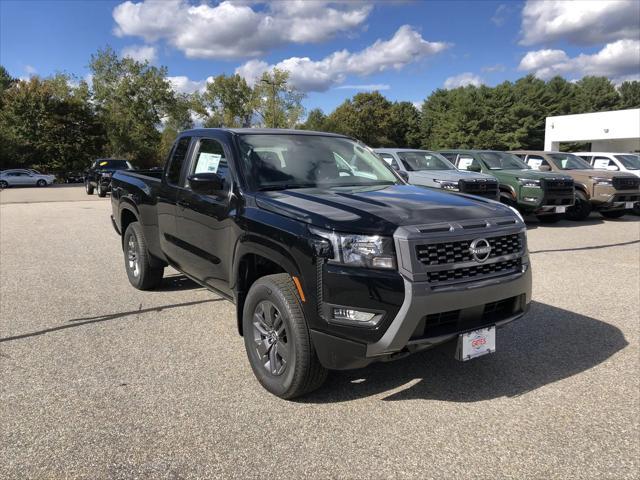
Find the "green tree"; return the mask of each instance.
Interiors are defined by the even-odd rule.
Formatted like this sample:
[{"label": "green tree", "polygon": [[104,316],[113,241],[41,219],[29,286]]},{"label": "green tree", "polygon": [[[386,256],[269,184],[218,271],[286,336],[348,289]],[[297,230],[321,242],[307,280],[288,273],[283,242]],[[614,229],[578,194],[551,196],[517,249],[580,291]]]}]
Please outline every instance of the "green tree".
[{"label": "green tree", "polygon": [[604,77],[587,76],[576,83],[576,90],[575,101],[573,105],[572,113],[578,114],[614,110],[619,109],[621,105],[620,96],[611,81]]},{"label": "green tree", "polygon": [[354,137],[372,147],[394,146],[391,134],[391,113],[392,103],[377,91],[370,93],[358,93],[352,99],[348,99],[335,109],[327,118],[327,126],[333,131]]},{"label": "green tree", "polygon": [[620,107],[622,109],[627,109],[640,108],[640,81],[625,81],[620,85],[619,90],[620,98],[621,96]]},{"label": "green tree", "polygon": [[121,58],[109,47],[91,56],[90,68],[93,76],[93,98],[107,133],[108,143],[108,154],[134,161],[137,165],[148,166],[158,164],[158,154],[161,137],[159,129],[162,119],[169,115],[176,102],[175,96],[168,80],[166,67],[154,67],[147,62],[139,62],[129,58]]},{"label": "green tree", "polygon": [[205,91],[202,97],[203,104],[208,113],[206,117],[211,117],[215,118],[214,123],[230,128],[245,127],[250,127],[253,114],[256,108],[256,101],[255,92],[248,85],[244,79],[237,74],[229,76],[225,75],[220,75],[214,78],[212,82],[208,83]]},{"label": "green tree", "polygon": [[256,101],[256,112],[261,119],[264,126],[271,128],[292,128],[296,126],[304,113],[304,109],[302,105],[302,100],[306,97],[303,93],[294,88],[288,81],[289,77],[289,72],[273,68],[275,69],[264,73],[254,87],[254,93]]},{"label": "green tree", "polygon": [[305,130],[321,131],[325,131],[326,127],[327,117],[320,108],[316,108],[309,111],[307,118],[305,122],[298,127]]},{"label": "green tree", "polygon": [[394,146],[402,148],[415,148],[419,147],[421,142],[420,127],[420,111],[410,102],[404,101],[402,102],[394,102],[391,107],[390,112],[390,120],[391,126],[390,139]]},{"label": "green tree", "polygon": [[104,131],[91,103],[87,84],[82,82],[77,86],[72,86],[68,76],[60,74],[48,79],[33,77],[28,80],[17,82],[3,92],[3,107],[0,111],[1,164],[5,167],[32,167],[41,168],[46,171],[64,171],[84,169],[90,160],[101,153],[104,143]]},{"label": "green tree", "polygon": [[174,103],[168,111],[168,115],[164,120],[163,128],[160,136],[159,153],[159,158],[164,161],[168,156],[172,146],[179,132],[195,127],[192,117],[195,107],[193,97],[187,94],[177,94]]}]

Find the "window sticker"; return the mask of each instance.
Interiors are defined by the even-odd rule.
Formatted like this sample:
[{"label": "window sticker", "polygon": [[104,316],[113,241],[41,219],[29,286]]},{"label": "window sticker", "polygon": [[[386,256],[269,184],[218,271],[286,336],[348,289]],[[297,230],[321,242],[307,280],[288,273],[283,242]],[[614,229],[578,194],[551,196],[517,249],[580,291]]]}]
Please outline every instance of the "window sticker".
[{"label": "window sticker", "polygon": [[194,173],[217,173],[220,161],[221,161],[221,154],[204,153],[200,153],[198,157],[196,168]]},{"label": "window sticker", "polygon": [[594,162],[593,167],[596,169],[605,169],[607,168],[609,164],[609,160],[607,159],[596,159]]},{"label": "window sticker", "polygon": [[542,159],[529,158],[527,162],[528,164],[532,169],[539,170],[539,168],[542,164]]},{"label": "window sticker", "polygon": [[473,159],[471,158],[466,158],[462,157],[464,158],[460,158],[458,168],[462,170],[468,170],[468,167],[473,163]]}]

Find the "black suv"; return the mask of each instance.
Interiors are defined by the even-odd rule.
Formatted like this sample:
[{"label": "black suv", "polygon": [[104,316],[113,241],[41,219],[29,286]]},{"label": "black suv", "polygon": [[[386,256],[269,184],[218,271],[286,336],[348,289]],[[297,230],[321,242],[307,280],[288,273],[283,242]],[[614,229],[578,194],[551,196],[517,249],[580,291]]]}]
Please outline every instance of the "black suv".
[{"label": "black suv", "polygon": [[134,168],[127,160],[109,159],[97,159],[92,164],[85,172],[84,179],[85,187],[87,195],[92,195],[95,188],[99,197],[105,197],[107,193],[111,190],[111,181],[113,173],[119,170],[126,170]]},{"label": "black suv", "polygon": [[[466,360],[495,351],[495,329],[523,316],[531,299],[531,275],[524,222],[516,210],[497,202],[461,193],[454,195],[407,184],[368,148],[347,137],[325,133],[289,130],[227,129],[200,129],[183,132],[177,139],[164,171],[117,172],[113,177],[112,220],[123,246],[125,270],[133,287],[150,290],[161,283],[165,266],[172,265],[194,281],[236,303],[238,331],[244,338],[249,362],[258,380],[269,391],[286,399],[301,395],[321,385],[329,369],[356,369],[375,361],[392,359],[449,341],[457,341],[457,358]],[[345,161],[357,168],[345,168]]]}]

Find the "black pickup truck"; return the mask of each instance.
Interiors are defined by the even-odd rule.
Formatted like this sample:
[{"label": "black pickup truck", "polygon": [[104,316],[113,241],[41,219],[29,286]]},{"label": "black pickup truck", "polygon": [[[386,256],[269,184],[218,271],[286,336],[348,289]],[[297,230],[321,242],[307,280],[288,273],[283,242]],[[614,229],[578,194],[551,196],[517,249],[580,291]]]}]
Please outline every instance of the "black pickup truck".
[{"label": "black pickup truck", "polygon": [[392,359],[450,341],[457,341],[456,356],[463,361],[495,350],[495,329],[523,316],[531,299],[531,273],[523,219],[512,207],[463,194],[449,194],[409,185],[367,147],[345,136],[308,131],[244,129],[196,129],[179,134],[164,171],[117,171],[112,178],[112,223],[121,237],[126,272],[133,287],[149,290],[161,284],[164,268],[170,265],[200,284],[236,303],[238,333],[243,334],[249,362],[258,380],[270,393],[290,399],[315,389],[324,381],[328,369],[356,369],[375,361]]},{"label": "black pickup truck", "polygon": [[129,170],[133,168],[131,164],[126,160],[108,159],[96,159],[89,168],[85,171],[84,180],[86,193],[91,196],[96,188],[98,196],[105,197],[111,189],[111,184],[112,176],[116,171],[123,170]]}]

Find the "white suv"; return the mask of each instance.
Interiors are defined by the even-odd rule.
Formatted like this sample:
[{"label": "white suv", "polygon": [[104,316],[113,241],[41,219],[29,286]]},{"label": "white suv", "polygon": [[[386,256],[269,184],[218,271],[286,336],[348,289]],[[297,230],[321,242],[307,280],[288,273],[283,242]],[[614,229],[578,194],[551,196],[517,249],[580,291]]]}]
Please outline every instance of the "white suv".
[{"label": "white suv", "polygon": [[592,152],[575,152],[574,154],[582,158],[592,165],[596,169],[615,171],[627,172],[640,177],[640,155],[631,153]]}]

